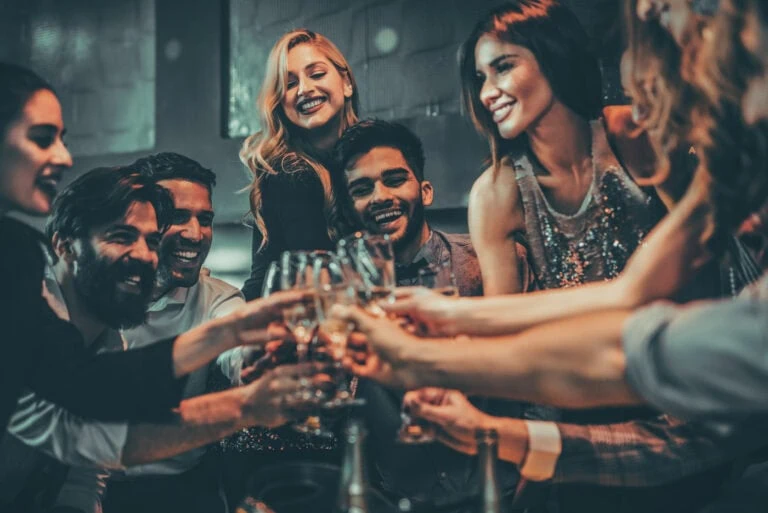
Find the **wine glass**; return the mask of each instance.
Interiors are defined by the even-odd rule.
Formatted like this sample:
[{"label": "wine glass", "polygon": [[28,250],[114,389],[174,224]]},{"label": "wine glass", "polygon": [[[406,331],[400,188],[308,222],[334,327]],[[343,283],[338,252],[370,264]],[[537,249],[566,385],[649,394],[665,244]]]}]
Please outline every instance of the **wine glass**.
[{"label": "wine glass", "polygon": [[[314,302],[302,302],[287,308],[283,312],[285,324],[293,335],[297,345],[297,355],[299,363],[308,360],[309,346],[314,336],[317,326],[317,320],[314,309]],[[282,253],[280,266],[281,286],[283,290],[293,289],[307,291],[311,291],[313,286],[312,277],[312,258],[310,253],[305,251],[286,251]]]},{"label": "wine glass", "polygon": [[357,289],[361,303],[372,312],[378,315],[384,315],[384,311],[375,304],[377,300],[393,298],[395,284],[394,255],[391,243],[388,235],[377,235],[364,232],[356,232],[355,234],[339,241],[337,248],[337,255],[343,260],[347,262],[355,274],[354,284]]},{"label": "wine glass", "polygon": [[319,325],[318,330],[326,345],[322,348],[318,348],[318,353],[325,350],[329,357],[333,361],[336,372],[336,391],[334,397],[324,406],[331,408],[365,404],[362,400],[355,399],[347,384],[347,375],[344,371],[341,363],[346,351],[347,340],[354,327],[351,323],[330,316],[330,310],[334,304],[349,305],[357,305],[357,294],[355,288],[348,278],[349,274],[345,268],[342,260],[330,254],[316,256],[314,266],[314,282],[317,295],[316,311]]},{"label": "wine glass", "polygon": [[459,297],[459,292],[455,277],[450,262],[445,262],[441,264],[431,264],[417,271],[417,285],[431,289],[445,296],[452,297]]},{"label": "wine glass", "polygon": [[[417,279],[417,285],[427,287],[447,296],[458,297],[458,289],[453,271],[449,261],[442,264],[432,264],[418,270]],[[426,420],[413,418],[409,413],[404,402],[401,407],[401,415],[402,423],[398,432],[397,441],[406,444],[420,444],[435,442],[434,428]]]}]

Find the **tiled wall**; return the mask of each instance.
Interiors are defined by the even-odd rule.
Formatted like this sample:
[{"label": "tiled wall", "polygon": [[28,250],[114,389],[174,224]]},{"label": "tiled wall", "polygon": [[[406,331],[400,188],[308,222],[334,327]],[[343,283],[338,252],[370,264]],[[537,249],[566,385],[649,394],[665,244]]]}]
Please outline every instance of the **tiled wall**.
[{"label": "tiled wall", "polygon": [[121,0],[117,2],[90,0],[38,0],[16,1],[10,0],[0,3],[0,59],[31,66],[54,84],[61,98],[66,122],[69,128],[67,139],[70,148],[75,156],[113,154],[152,149],[155,143],[155,0]]},{"label": "tiled wall", "polygon": [[[254,98],[263,77],[264,64],[272,44],[284,33],[293,28],[305,27],[323,34],[334,42],[347,57],[358,83],[364,115],[396,120],[421,116],[459,113],[459,84],[456,60],[458,47],[481,15],[501,2],[497,0],[290,0],[277,2],[270,0],[231,0],[231,56],[230,71],[233,89],[230,106],[230,134],[236,136],[253,132],[258,126],[253,107]],[[616,0],[566,0],[577,12],[587,28],[595,35],[595,48],[603,49],[602,41],[610,32],[618,10]],[[606,52],[607,68],[615,68],[616,56]],[[606,91],[608,96],[615,96],[615,84],[611,83]]]},{"label": "tiled wall", "polygon": [[[500,2],[495,0],[295,0],[230,0],[230,86],[228,129],[230,136],[244,136],[259,129],[255,109],[255,99],[263,77],[267,55],[275,41],[284,33],[294,28],[305,27],[323,34],[337,45],[349,62],[357,82],[361,101],[361,116],[400,120],[409,125],[424,141],[426,156],[426,176],[435,184],[436,196],[433,208],[453,208],[466,206],[468,191],[482,168],[487,147],[461,115],[457,55],[459,46],[481,16]],[[594,45],[603,58],[606,80],[605,97],[610,102],[619,98],[617,67],[619,45],[615,44],[619,2],[615,0],[566,0],[575,10],[590,33],[594,35]]]}]

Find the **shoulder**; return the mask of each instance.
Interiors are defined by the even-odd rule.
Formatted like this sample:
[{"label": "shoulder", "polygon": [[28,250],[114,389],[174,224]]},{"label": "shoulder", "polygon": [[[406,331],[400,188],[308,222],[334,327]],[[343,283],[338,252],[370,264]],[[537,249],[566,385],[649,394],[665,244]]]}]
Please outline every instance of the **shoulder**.
[{"label": "shoulder", "polygon": [[476,230],[485,230],[493,225],[494,232],[498,229],[508,233],[522,228],[524,221],[520,201],[520,194],[515,175],[515,171],[511,162],[505,159],[499,170],[495,172],[492,168],[486,169],[475,182],[470,193],[468,210],[470,230],[474,237]]},{"label": "shoulder", "polygon": [[474,251],[472,244],[470,235],[466,233],[456,234],[458,233],[448,233],[436,230],[433,231],[440,234],[450,245],[462,248],[472,252]]},{"label": "shoulder", "polygon": [[477,179],[474,183],[470,192],[470,206],[477,208],[481,208],[498,207],[508,205],[512,205],[516,203],[519,195],[514,168],[511,161],[505,159],[501,164],[497,172],[491,167],[487,168]]},{"label": "shoulder", "polygon": [[19,278],[24,277],[39,285],[42,281],[44,267],[46,262],[44,250],[45,240],[42,234],[33,228],[21,222],[11,218],[0,219],[0,237],[10,250],[0,251],[0,266],[7,276]]},{"label": "shoulder", "polygon": [[[199,294],[202,302],[207,309],[209,318],[213,318],[218,317],[245,303],[244,297],[240,290],[222,280],[205,275],[201,275],[197,285]],[[224,313],[222,309],[228,310]]]}]

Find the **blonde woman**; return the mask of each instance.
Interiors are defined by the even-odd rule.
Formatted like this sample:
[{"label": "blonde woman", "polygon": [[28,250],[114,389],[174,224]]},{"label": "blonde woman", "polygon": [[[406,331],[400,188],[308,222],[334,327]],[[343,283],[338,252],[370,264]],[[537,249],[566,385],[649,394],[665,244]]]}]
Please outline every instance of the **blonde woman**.
[{"label": "blonde woman", "polygon": [[284,250],[330,249],[337,221],[335,202],[329,169],[330,151],[342,132],[358,120],[358,96],[356,84],[346,59],[334,44],[323,36],[305,29],[298,29],[285,34],[275,44],[268,57],[266,75],[257,100],[261,130],[247,138],[240,153],[241,159],[253,174],[250,197],[251,209],[255,222],[252,271],[243,288],[244,296],[249,299],[260,296],[267,267]]}]

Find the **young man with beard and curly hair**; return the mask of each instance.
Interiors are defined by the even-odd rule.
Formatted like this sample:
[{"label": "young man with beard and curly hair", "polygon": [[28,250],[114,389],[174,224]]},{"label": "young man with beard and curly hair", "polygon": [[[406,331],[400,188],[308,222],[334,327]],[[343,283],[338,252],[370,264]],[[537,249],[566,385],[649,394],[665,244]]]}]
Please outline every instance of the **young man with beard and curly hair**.
[{"label": "young man with beard and curly hair", "polygon": [[[101,512],[100,501],[108,468],[123,468],[166,458],[200,447],[250,425],[278,426],[289,419],[284,395],[298,390],[300,376],[310,369],[287,365],[269,372],[247,386],[185,400],[164,424],[99,423],[82,419],[29,393],[21,398],[3,443],[4,458],[0,465],[0,508],[4,511],[38,511],[40,505],[56,505],[58,511]],[[100,168],[82,175],[57,198],[47,229],[55,260],[48,268],[42,290],[52,309],[79,329],[90,351],[110,351],[151,343],[164,336],[147,329],[140,342],[130,336],[144,323],[153,324],[152,313],[146,314],[156,288],[159,249],[164,235],[171,235],[173,223],[179,224],[179,210],[167,190],[136,171],[137,165],[119,168]],[[218,497],[214,480],[193,499],[208,512]],[[177,334],[209,319],[211,315],[176,323],[170,331]],[[190,493],[170,498],[174,510]],[[72,466],[68,469],[55,463],[54,459]],[[186,387],[197,383],[192,375]],[[213,493],[200,498],[213,487]]]}]

